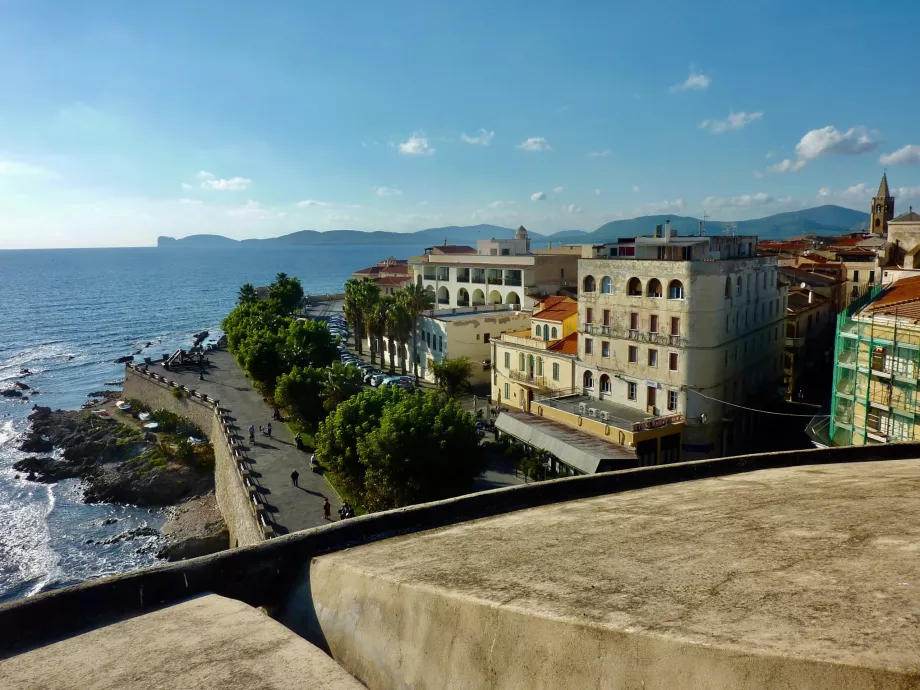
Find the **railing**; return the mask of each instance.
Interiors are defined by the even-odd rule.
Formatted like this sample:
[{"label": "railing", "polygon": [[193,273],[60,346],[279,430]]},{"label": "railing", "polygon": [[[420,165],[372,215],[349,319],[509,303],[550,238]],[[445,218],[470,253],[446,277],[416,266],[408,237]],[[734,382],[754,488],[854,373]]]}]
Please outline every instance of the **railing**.
[{"label": "railing", "polygon": [[651,333],[635,330],[630,330],[626,331],[613,331],[612,335],[616,337],[624,338],[638,342],[676,347],[687,347],[688,343],[687,339],[677,336],[658,333]]},{"label": "railing", "polygon": [[486,283],[486,278],[484,273],[476,273],[474,272],[472,276],[471,283],[484,284]]},{"label": "railing", "polygon": [[437,276],[436,280],[441,281],[449,281],[449,272],[447,271],[443,271],[445,272],[440,272],[436,274]]},{"label": "railing", "polygon": [[424,273],[423,276],[424,280],[436,280],[438,279],[435,273]]},{"label": "railing", "polygon": [[470,277],[469,273],[463,274],[458,272],[456,279],[456,282],[463,283],[470,283]]},{"label": "railing", "polygon": [[466,307],[470,306],[470,302],[468,301],[459,301],[458,299],[457,306],[460,307]]},{"label": "railing", "polygon": [[489,277],[487,280],[488,284],[493,285],[502,285],[504,280],[500,277]]},{"label": "railing", "polygon": [[504,285],[509,286],[521,286],[522,282],[521,278],[513,278],[505,277],[504,280]]},{"label": "railing", "polygon": [[450,303],[449,298],[438,298],[437,300],[438,304],[447,305]]},{"label": "railing", "polygon": [[536,386],[542,388],[548,388],[547,382],[545,376],[536,376],[527,371],[509,370],[509,377],[513,380]]},{"label": "railing", "polygon": [[663,416],[645,420],[632,424],[632,431],[635,432],[652,429],[683,422],[684,418],[682,414],[673,414],[675,415]]}]

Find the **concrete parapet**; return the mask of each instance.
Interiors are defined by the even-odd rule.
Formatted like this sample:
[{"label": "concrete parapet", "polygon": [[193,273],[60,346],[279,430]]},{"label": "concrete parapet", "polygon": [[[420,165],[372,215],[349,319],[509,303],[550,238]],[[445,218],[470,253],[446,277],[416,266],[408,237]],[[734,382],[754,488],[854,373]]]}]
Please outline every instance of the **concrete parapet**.
[{"label": "concrete parapet", "polygon": [[[167,409],[195,424],[209,435],[215,452],[215,492],[219,508],[228,527],[231,547],[253,545],[275,535],[263,501],[249,470],[249,464],[229,411],[221,407],[219,401],[197,391],[188,389],[162,375],[146,370],[146,365],[128,365],[125,370],[124,394],[126,398],[139,400],[153,409]],[[177,398],[172,392],[177,389],[184,393]]]}]

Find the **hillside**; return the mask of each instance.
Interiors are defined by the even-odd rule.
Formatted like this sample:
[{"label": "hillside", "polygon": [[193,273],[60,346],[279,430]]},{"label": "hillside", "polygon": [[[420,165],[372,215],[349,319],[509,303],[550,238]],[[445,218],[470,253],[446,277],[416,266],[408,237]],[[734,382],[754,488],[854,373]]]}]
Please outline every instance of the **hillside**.
[{"label": "hillside", "polygon": [[[433,228],[407,233],[380,231],[335,230],[322,232],[311,230],[304,230],[274,238],[237,240],[217,235],[198,234],[179,239],[162,236],[158,238],[157,247],[206,248],[261,245],[268,246],[369,245],[405,245],[468,244],[474,247],[477,240],[492,238],[511,238],[516,230],[512,228],[483,224],[472,226],[452,226]],[[806,233],[835,234],[858,229],[867,225],[869,218],[867,213],[832,205],[816,207],[738,222],[736,233],[741,234],[753,234],[765,239],[782,239]],[[655,215],[615,221],[603,225],[594,231],[566,230],[547,235],[529,232],[535,248],[543,247],[547,241],[570,243],[596,243],[614,240],[618,238],[650,234],[656,226],[669,220],[678,233],[684,235],[698,233],[700,222],[698,218],[670,215]],[[719,221],[706,221],[706,234],[720,234],[729,224]]]}]

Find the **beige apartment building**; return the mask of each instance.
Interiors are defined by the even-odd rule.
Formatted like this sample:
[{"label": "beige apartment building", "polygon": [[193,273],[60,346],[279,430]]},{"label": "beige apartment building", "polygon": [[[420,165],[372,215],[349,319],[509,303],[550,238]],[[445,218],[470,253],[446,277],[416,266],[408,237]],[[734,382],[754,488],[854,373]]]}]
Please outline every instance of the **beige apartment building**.
[{"label": "beige apartment building", "polygon": [[777,278],[776,258],[756,256],[756,236],[675,237],[668,226],[658,227],[655,236],[584,248],[579,265],[579,341],[574,386],[584,395],[654,417],[682,415],[686,423],[683,440],[684,460],[730,454],[751,424],[746,413],[725,403],[742,405],[760,391],[774,391],[782,382],[787,291]]},{"label": "beige apartment building", "polygon": [[416,282],[430,290],[438,309],[503,304],[529,310],[543,297],[555,294],[565,287],[576,285],[578,256],[568,251],[534,254],[530,252],[530,241],[525,228],[520,227],[512,239],[486,239],[477,242],[477,248],[444,246],[429,248],[424,255],[410,258],[409,262]]}]

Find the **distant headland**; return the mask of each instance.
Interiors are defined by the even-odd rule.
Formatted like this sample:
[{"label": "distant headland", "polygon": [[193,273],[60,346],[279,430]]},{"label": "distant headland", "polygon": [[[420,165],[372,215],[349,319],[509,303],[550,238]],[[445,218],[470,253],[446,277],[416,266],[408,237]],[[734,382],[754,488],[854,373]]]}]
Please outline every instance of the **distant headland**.
[{"label": "distant headland", "polygon": [[[471,226],[448,226],[403,233],[384,231],[333,230],[324,232],[304,230],[273,238],[238,240],[215,234],[197,234],[178,239],[166,236],[157,237],[158,248],[227,248],[258,245],[265,246],[374,245],[410,245],[451,243],[468,244],[480,239],[513,237],[515,229],[492,225],[482,224]],[[763,239],[784,239],[806,233],[835,234],[856,230],[867,225],[869,218],[867,213],[833,205],[822,206],[772,215],[766,217],[734,223],[737,234],[758,235]],[[593,231],[575,230],[564,230],[548,235],[530,232],[531,239],[538,241],[569,243],[599,243],[648,233],[649,229],[670,219],[673,228],[680,234],[696,234],[701,222],[698,218],[669,215],[654,215],[614,221],[605,224]],[[721,234],[730,224],[722,221],[706,221],[706,234]]]}]

